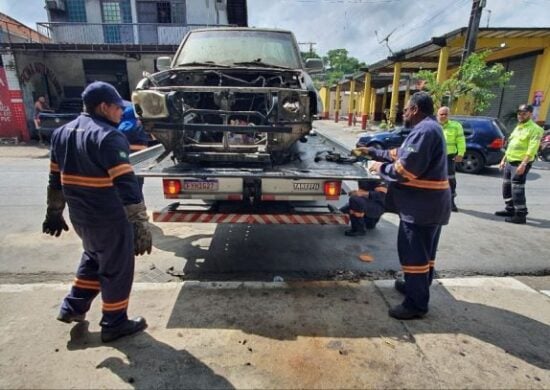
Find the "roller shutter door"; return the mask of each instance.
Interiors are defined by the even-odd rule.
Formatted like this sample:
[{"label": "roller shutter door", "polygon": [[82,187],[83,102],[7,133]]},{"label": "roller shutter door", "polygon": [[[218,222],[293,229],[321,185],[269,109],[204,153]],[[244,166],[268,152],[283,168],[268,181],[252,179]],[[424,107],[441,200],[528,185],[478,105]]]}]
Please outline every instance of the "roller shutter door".
[{"label": "roller shutter door", "polygon": [[531,86],[537,54],[534,54],[529,56],[510,60],[502,63],[507,71],[513,71],[514,73],[509,83],[510,87],[500,88],[495,88],[493,92],[496,96],[488,109],[481,113],[481,115],[496,117],[503,119],[515,111],[520,104],[529,102],[529,91]]}]

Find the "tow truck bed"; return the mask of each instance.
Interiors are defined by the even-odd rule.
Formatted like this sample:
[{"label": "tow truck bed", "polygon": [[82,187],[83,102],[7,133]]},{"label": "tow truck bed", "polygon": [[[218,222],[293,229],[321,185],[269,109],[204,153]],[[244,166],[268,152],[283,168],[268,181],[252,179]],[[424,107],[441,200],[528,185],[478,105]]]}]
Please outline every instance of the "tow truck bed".
[{"label": "tow truck bed", "polygon": [[[201,199],[206,202],[201,205],[176,202],[158,212],[153,212],[153,220],[157,222],[194,222],[264,224],[348,224],[348,216],[341,213],[331,200],[337,200],[340,195],[340,186],[337,193],[330,198],[321,192],[323,183],[364,180],[379,180],[378,177],[370,175],[362,164],[349,161],[349,151],[342,145],[321,135],[309,135],[307,143],[297,143],[295,158],[290,163],[274,166],[257,165],[235,166],[206,166],[184,163],[176,163],[169,157],[156,161],[165,153],[162,144],[131,155],[131,162],[137,175],[145,177],[158,177],[187,185],[187,192],[179,191],[174,195],[167,194],[165,188],[165,197],[169,199]],[[329,151],[332,158],[339,153],[343,161],[327,161],[326,156]],[[254,196],[255,201],[248,201]]]}]

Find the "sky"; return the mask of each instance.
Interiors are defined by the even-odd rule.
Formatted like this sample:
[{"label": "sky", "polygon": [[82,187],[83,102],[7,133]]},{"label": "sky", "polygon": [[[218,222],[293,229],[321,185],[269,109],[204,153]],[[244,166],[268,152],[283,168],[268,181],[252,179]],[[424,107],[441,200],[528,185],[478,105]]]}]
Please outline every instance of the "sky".
[{"label": "sky", "polygon": [[[367,64],[372,64],[389,56],[390,52],[384,40],[389,35],[387,43],[393,52],[420,44],[435,36],[439,36],[458,28],[467,26],[471,9],[472,0],[248,0],[248,10],[249,26],[285,29],[293,31],[299,42],[315,42],[314,49],[319,55],[325,55],[328,50],[343,48],[347,49],[350,55]],[[550,27],[550,0],[486,0],[486,6],[483,11],[480,26],[501,27]],[[37,22],[46,22],[47,18],[43,0],[0,0],[0,11],[35,29]],[[311,46],[304,44],[301,51],[308,51]]]}]

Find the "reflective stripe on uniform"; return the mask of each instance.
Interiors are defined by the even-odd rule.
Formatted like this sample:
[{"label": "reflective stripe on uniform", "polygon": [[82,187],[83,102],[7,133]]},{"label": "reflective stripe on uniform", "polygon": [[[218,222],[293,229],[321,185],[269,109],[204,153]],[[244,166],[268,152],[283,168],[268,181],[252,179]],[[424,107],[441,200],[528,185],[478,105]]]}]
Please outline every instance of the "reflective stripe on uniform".
[{"label": "reflective stripe on uniform", "polygon": [[409,266],[403,265],[402,268],[403,272],[413,274],[420,274],[429,272],[430,265],[428,264],[424,264],[426,265],[417,266],[407,265]]},{"label": "reflective stripe on uniform", "polygon": [[84,289],[100,291],[100,285],[99,281],[95,280],[89,280],[77,278],[75,278],[73,283],[74,287]]},{"label": "reflective stripe on uniform", "polygon": [[103,301],[102,309],[104,312],[117,311],[125,309],[128,307],[129,299],[128,297],[127,299],[120,301],[110,303],[104,302]]},{"label": "reflective stripe on uniform", "polygon": [[64,185],[74,185],[79,186],[99,188],[106,187],[112,187],[113,183],[110,177],[94,177],[74,175],[70,175],[62,173],[61,176],[61,183]]},{"label": "reflective stripe on uniform", "polygon": [[124,163],[116,166],[108,170],[109,175],[111,179],[114,179],[119,176],[129,173],[133,172],[132,166],[130,164]]},{"label": "reflective stripe on uniform", "polygon": [[427,189],[440,190],[449,189],[449,184],[448,180],[423,180],[415,179],[404,182],[400,183],[400,184],[407,186],[418,188]]},{"label": "reflective stripe on uniform", "polygon": [[401,161],[399,160],[394,163],[396,171],[402,176],[407,179],[412,180],[416,178],[417,176],[410,172],[405,169]]}]

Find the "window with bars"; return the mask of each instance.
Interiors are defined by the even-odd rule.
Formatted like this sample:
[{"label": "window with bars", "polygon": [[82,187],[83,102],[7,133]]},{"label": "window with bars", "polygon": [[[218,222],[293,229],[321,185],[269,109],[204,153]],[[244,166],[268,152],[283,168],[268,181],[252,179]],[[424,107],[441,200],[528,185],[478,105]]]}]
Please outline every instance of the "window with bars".
[{"label": "window with bars", "polygon": [[85,0],[66,0],[67,20],[70,22],[85,22],[87,21],[85,4]]},{"label": "window with bars", "polygon": [[104,23],[131,23],[132,21],[131,15],[130,0],[103,0],[101,4],[102,8],[102,15]]},{"label": "window with bars", "polygon": [[157,2],[156,7],[157,5],[157,23],[170,23],[172,22],[171,17],[171,6],[170,2],[164,1],[166,2]]}]

